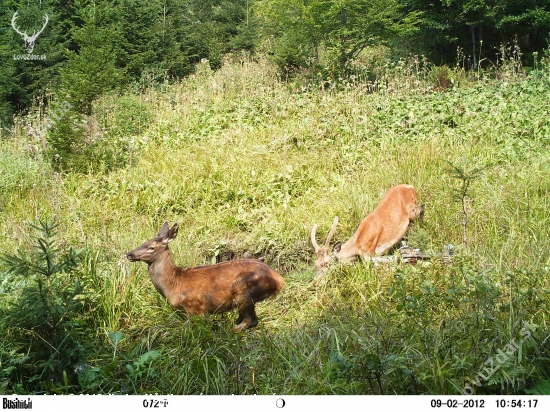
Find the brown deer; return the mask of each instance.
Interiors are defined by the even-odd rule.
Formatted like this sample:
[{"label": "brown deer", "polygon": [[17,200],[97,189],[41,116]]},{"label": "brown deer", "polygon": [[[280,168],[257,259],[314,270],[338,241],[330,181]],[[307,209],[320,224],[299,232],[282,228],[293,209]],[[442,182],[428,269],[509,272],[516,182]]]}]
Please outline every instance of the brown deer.
[{"label": "brown deer", "polygon": [[227,261],[213,265],[196,267],[184,269],[176,266],[173,262],[168,247],[168,243],[176,238],[178,230],[177,222],[170,228],[169,223],[165,222],[155,238],[147,241],[139,247],[127,253],[127,258],[131,261],[142,261],[148,264],[148,271],[152,281],[158,292],[169,301],[172,306],[192,314],[217,313],[226,312],[237,308],[239,315],[233,330],[237,332],[256,326],[259,322],[255,312],[255,303],[276,295],[283,288],[284,280],[280,275],[263,262],[253,259]]},{"label": "brown deer", "polygon": [[332,255],[329,251],[329,244],[335,231],[339,217],[335,217],[333,224],[323,247],[319,247],[316,241],[316,231],[318,226],[314,225],[311,232],[311,240],[317,256],[315,264],[317,271],[316,277],[321,275],[327,270],[328,266],[335,258],[343,262],[349,262],[354,260],[359,256],[364,258],[384,254],[400,241],[407,231],[409,223],[424,212],[424,205],[418,205],[416,191],[413,186],[403,184],[391,188],[385,195],[377,208],[362,220],[357,230],[349,240],[343,244],[339,242],[334,246]]}]

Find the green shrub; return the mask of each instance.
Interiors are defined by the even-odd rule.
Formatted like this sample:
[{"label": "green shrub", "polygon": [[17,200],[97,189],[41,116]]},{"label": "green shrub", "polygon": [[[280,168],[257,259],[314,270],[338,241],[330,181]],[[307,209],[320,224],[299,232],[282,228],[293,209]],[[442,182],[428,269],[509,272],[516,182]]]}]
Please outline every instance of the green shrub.
[{"label": "green shrub", "polygon": [[65,393],[75,391],[76,380],[73,370],[76,365],[84,361],[86,356],[85,343],[89,335],[86,322],[86,313],[89,309],[91,302],[84,283],[86,275],[82,263],[86,259],[85,250],[75,250],[70,247],[59,248],[56,242],[56,224],[41,221],[36,225],[30,226],[39,232],[30,251],[22,249],[14,254],[3,254],[0,258],[4,268],[5,280],[2,287],[10,298],[1,308],[0,330],[11,344],[1,349],[3,357],[8,354],[9,360],[3,370],[4,386],[10,391],[17,393]]},{"label": "green shrub", "polygon": [[72,112],[68,112],[62,118],[55,122],[47,134],[48,147],[47,152],[53,167],[58,170],[67,169],[73,169],[79,171],[85,171],[88,163],[85,153],[86,149],[86,141],[87,137],[85,128],[82,125],[82,119],[76,114]]},{"label": "green shrub", "polygon": [[[56,122],[48,133],[47,138],[48,145],[47,154],[54,168],[59,171],[73,171],[79,173],[95,173],[103,171],[107,172],[114,169],[124,167],[131,159],[133,147],[132,139],[118,133],[107,133],[102,130],[95,130],[93,126],[84,124],[81,116],[69,112],[63,118]],[[120,124],[125,124],[127,128],[132,128],[131,123],[127,119]],[[94,117],[89,117],[88,122],[93,121]]]},{"label": "green shrub", "polygon": [[106,96],[98,101],[94,106],[94,112],[103,133],[108,136],[113,137],[123,137],[130,138],[144,133],[153,119],[153,115],[149,106],[142,100],[141,96],[128,94],[123,96]]}]

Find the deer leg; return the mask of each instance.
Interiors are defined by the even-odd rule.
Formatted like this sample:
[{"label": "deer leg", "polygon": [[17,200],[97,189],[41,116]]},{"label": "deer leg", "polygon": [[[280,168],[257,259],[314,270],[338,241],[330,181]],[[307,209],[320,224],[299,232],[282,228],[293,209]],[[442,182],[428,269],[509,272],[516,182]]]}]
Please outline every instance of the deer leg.
[{"label": "deer leg", "polygon": [[246,329],[254,327],[258,324],[258,319],[255,312],[254,302],[250,300],[239,307],[239,316],[237,320],[237,325],[233,329],[234,332],[239,332]]},{"label": "deer leg", "polygon": [[378,255],[382,255],[384,254],[391,249],[391,248],[396,244],[391,241],[389,242],[383,243],[377,246],[375,250],[375,254]]},{"label": "deer leg", "polygon": [[239,310],[239,315],[235,322],[236,325],[240,324],[243,320],[243,316]]},{"label": "deer leg", "polygon": [[237,332],[258,325],[258,319],[255,312],[254,303],[266,299],[276,291],[276,283],[270,278],[261,273],[249,272],[244,272],[238,276],[232,285],[232,289],[234,306],[238,308],[239,313],[234,330]]}]

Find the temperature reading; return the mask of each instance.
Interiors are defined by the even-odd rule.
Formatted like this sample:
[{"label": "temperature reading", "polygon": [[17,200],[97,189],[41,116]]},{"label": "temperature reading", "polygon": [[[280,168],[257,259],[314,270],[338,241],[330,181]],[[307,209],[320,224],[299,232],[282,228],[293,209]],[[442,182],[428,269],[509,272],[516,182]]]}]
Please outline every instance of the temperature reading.
[{"label": "temperature reading", "polygon": [[166,408],[168,404],[168,403],[167,399],[162,400],[148,399],[144,399],[143,402],[143,407],[148,408],[160,408],[161,406]]}]

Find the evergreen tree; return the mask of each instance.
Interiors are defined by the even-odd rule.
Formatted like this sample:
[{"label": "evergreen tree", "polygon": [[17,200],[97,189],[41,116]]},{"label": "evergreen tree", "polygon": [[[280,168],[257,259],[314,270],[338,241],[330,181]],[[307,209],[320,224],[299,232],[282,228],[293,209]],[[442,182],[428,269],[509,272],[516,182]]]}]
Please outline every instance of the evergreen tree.
[{"label": "evergreen tree", "polygon": [[13,96],[16,92],[18,86],[15,71],[15,62],[13,59],[13,48],[11,43],[8,39],[10,30],[8,21],[8,8],[4,5],[0,5],[0,14],[2,21],[0,25],[0,127],[4,127],[9,121],[10,116],[14,109],[12,105],[13,101]]},{"label": "evergreen tree", "polygon": [[72,32],[72,38],[76,44],[77,51],[67,50],[67,60],[61,71],[61,95],[59,100],[67,100],[72,106],[75,111],[89,117],[92,113],[93,102],[102,94],[118,85],[120,81],[120,74],[115,65],[116,57],[113,39],[117,36],[113,28],[102,26],[103,11],[99,5],[92,1],[79,10],[83,23],[83,27],[73,27]]},{"label": "evergreen tree", "polygon": [[105,25],[105,10],[99,2],[77,2],[77,9],[80,26],[74,26],[71,30],[75,50],[66,50],[67,60],[60,71],[60,88],[57,93],[57,100],[64,109],[48,134],[49,151],[53,164],[61,168],[70,167],[80,170],[86,170],[86,152],[92,141],[92,119],[93,103],[104,93],[120,84],[120,73],[115,66],[116,55],[113,39],[116,35],[113,29]]},{"label": "evergreen tree", "polygon": [[145,2],[138,0],[118,0],[108,16],[109,24],[116,32],[117,66],[124,69],[125,73],[132,79],[139,79],[145,68],[153,66],[158,63],[161,58],[159,49],[163,33],[159,29],[159,17],[162,11],[163,2],[158,0],[152,0]]},{"label": "evergreen tree", "polygon": [[[33,103],[33,98],[45,96],[47,90],[56,86],[59,81],[59,67],[65,59],[63,49],[67,43],[69,37],[69,33],[66,27],[68,23],[67,17],[73,14],[69,1],[44,0],[40,2],[12,1],[7,0],[0,5],[0,111],[4,122],[9,121],[10,116],[17,111],[23,111]],[[32,53],[27,53],[26,45],[22,36],[12,26],[12,20],[18,31],[30,35],[43,29],[36,38]],[[25,60],[29,54],[40,59]],[[44,26],[46,14],[48,18],[47,24]]]},{"label": "evergreen tree", "polygon": [[218,68],[221,64],[223,55],[234,50],[253,50],[257,41],[255,29],[255,21],[250,0],[184,0],[185,6],[180,14],[182,30],[180,35],[181,47],[182,52],[186,55],[190,65],[194,65],[204,58],[208,59],[212,68]]},{"label": "evergreen tree", "polygon": [[326,5],[323,1],[285,0],[263,0],[256,3],[256,10],[261,23],[263,37],[268,39],[271,48],[270,52],[279,68],[286,72],[290,72],[297,68],[305,66],[311,63],[319,64],[319,50],[325,38],[324,28],[322,20],[322,15]]},{"label": "evergreen tree", "polygon": [[159,72],[166,76],[173,78],[181,78],[190,73],[192,68],[186,55],[182,52],[181,45],[182,28],[181,19],[179,14],[182,7],[182,0],[161,0],[159,10],[157,14],[157,21],[155,30],[159,35],[159,39],[157,62],[150,70],[154,73]]},{"label": "evergreen tree", "polygon": [[224,3],[229,11],[230,9],[232,19],[228,25],[229,29],[230,38],[228,42],[228,48],[232,51],[239,51],[243,50],[253,52],[256,48],[258,41],[258,28],[259,22],[254,12],[252,0],[231,1],[227,0]]}]

